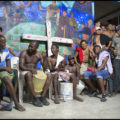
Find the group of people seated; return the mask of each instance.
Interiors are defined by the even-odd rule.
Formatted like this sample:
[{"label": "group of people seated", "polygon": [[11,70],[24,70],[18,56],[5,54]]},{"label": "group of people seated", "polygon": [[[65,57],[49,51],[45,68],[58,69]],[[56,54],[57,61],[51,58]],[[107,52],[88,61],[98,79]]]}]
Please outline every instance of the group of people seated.
[{"label": "group of people seated", "polygon": [[[109,93],[105,88],[105,81],[112,76],[113,72],[113,64],[111,60],[111,55],[109,51],[112,45],[113,48],[117,44],[112,44],[112,37],[109,36],[102,33],[101,32],[101,27],[99,26],[95,26],[95,34],[92,39],[91,46],[87,45],[87,41],[85,40],[81,40],[80,45],[77,47],[74,55],[69,55],[67,61],[66,65],[65,62],[65,57],[59,54],[59,49],[58,45],[54,44],[53,43],[51,49],[52,55],[47,57],[47,55],[42,54],[38,51],[37,50],[39,46],[39,42],[35,41],[31,41],[27,49],[21,52],[19,56],[19,67],[21,75],[24,76],[25,83],[29,90],[33,98],[32,101],[33,105],[38,106],[36,107],[41,107],[44,105],[48,106],[50,104],[46,98],[46,95],[52,81],[53,84],[54,96],[54,103],[56,104],[60,104],[59,93],[58,85],[59,79],[60,78],[65,82],[72,82],[73,84],[73,99],[77,100],[78,101],[83,102],[82,98],[78,96],[77,91],[77,85],[81,79],[85,84],[85,89],[88,89],[90,97],[91,96],[97,96],[98,94],[102,94],[101,101],[102,102],[106,101],[107,92]],[[6,46],[6,39],[4,35],[0,35],[0,83],[3,83],[13,99],[15,104],[15,108],[20,111],[25,111],[25,108],[21,105],[20,105],[16,96],[15,90],[13,85],[11,81],[13,77],[13,70],[11,69],[9,55],[9,50]],[[37,65],[38,64],[39,60],[43,68],[43,71],[46,76],[45,83],[42,88],[42,91],[38,97],[38,95],[35,91],[33,83],[33,75],[38,74]],[[116,33],[115,33],[120,40],[120,28],[119,26]],[[113,52],[115,56],[119,55],[119,51],[116,51],[115,48],[114,48]],[[4,107],[6,111],[6,106],[5,106],[1,104],[0,106],[0,110],[3,110]],[[6,61],[6,65],[1,64]],[[112,93],[110,93],[111,95],[112,97]]]}]

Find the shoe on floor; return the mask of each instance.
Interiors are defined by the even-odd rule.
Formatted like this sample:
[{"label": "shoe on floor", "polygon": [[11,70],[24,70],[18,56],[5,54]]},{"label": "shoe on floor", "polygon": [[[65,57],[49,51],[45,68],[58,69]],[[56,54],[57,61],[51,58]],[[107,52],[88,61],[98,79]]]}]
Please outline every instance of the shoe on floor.
[{"label": "shoe on floor", "polygon": [[48,106],[50,104],[47,100],[46,97],[40,97],[40,101],[41,101],[43,105]]},{"label": "shoe on floor", "polygon": [[39,99],[39,97],[33,97],[33,105],[34,105],[38,107],[42,107],[44,105],[42,103]]},{"label": "shoe on floor", "polygon": [[101,102],[105,102],[107,99],[106,100],[106,95],[104,94],[102,94]]}]

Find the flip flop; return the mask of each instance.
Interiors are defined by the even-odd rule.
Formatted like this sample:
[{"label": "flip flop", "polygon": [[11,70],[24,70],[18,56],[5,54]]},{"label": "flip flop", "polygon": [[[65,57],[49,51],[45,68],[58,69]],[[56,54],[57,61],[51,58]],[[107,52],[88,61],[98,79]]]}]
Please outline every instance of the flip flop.
[{"label": "flip flop", "polygon": [[25,111],[25,109],[22,105],[18,104],[20,105],[15,106],[15,109],[21,111]]}]

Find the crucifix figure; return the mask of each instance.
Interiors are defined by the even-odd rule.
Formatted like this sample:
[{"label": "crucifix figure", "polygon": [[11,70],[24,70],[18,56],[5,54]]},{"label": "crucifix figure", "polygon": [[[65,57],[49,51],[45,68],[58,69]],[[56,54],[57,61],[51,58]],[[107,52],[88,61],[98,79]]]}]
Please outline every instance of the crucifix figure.
[{"label": "crucifix figure", "polygon": [[48,55],[49,56],[51,56],[52,55],[51,50],[52,42],[61,43],[68,44],[72,44],[73,42],[73,40],[72,39],[57,37],[51,37],[51,22],[48,20],[46,20],[47,30],[47,36],[36,35],[32,34],[24,34],[22,35],[22,39],[31,40],[43,41],[47,42],[47,46],[48,50],[47,49]]}]

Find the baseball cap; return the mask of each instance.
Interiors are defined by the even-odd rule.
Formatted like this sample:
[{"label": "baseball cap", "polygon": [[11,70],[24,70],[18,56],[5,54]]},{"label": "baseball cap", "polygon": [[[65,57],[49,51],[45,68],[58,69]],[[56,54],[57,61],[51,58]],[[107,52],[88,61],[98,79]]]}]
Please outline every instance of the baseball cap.
[{"label": "baseball cap", "polygon": [[99,27],[95,27],[95,30],[100,30],[102,29],[98,26]]}]

